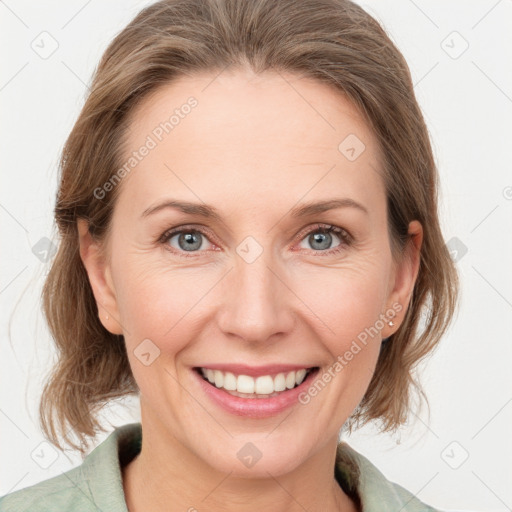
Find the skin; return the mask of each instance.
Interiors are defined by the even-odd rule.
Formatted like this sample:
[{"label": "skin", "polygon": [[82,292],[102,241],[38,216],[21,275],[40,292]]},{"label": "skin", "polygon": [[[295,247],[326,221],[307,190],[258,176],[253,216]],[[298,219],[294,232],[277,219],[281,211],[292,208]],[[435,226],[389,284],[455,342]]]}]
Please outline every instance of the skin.
[{"label": "skin", "polygon": [[[141,454],[123,469],[123,485],[130,512],[174,510],[311,510],[357,510],[333,477],[335,451],[341,427],[362,399],[374,372],[382,338],[397,330],[405,314],[418,272],[423,227],[415,220],[409,226],[411,241],[399,262],[392,259],[387,228],[385,187],[380,173],[381,156],[374,136],[350,101],[327,85],[293,75],[270,73],[258,75],[242,68],[232,72],[188,76],[160,88],[131,113],[126,155],[140,147],[154,128],[193,95],[199,103],[123,180],[103,258],[100,244],[89,236],[85,220],[79,220],[80,250],[105,329],[124,336],[131,367],[140,390],[143,442]],[[297,404],[276,416],[265,419],[240,418],[219,408],[204,395],[190,368],[211,363],[241,363],[259,365],[279,362],[319,367],[324,373],[358,336],[394,304],[403,306],[392,327],[386,325],[308,405]],[[141,219],[142,211],[168,197],[215,206],[223,218],[221,222],[167,209]],[[300,203],[346,197],[363,204],[368,213],[349,206],[298,219],[288,213]],[[180,247],[178,234],[166,242],[157,241],[169,228],[187,225],[206,231],[198,236],[203,245],[191,253]],[[334,232],[323,244],[311,237],[318,222],[344,228],[354,239],[349,245]],[[351,162],[337,148],[350,133],[365,143],[365,150]],[[133,352],[147,338],[160,348],[160,355],[148,366],[142,365]],[[250,264],[235,251],[248,235],[254,238],[264,251]],[[236,453],[249,441],[258,447],[263,457],[249,469],[238,460]]]}]

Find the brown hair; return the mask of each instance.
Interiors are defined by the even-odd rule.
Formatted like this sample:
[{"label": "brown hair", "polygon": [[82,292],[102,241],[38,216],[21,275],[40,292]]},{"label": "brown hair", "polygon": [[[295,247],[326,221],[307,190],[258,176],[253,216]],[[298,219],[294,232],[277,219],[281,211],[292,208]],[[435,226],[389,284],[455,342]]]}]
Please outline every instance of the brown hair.
[{"label": "brown hair", "polygon": [[[426,125],[415,97],[410,72],[403,57],[378,22],[356,4],[346,0],[164,0],[146,7],[109,45],[96,70],[87,99],[64,147],[60,163],[60,185],[54,214],[62,240],[43,289],[44,311],[60,357],[43,391],[39,411],[44,434],[59,448],[57,425],[67,444],[85,452],[84,440],[102,430],[96,414],[109,400],[139,391],[130,369],[123,336],[110,334],[99,321],[97,306],[79,252],[77,218],[87,219],[92,236],[106,241],[119,185],[99,200],[93,192],[111,179],[122,164],[123,144],[128,115],[140,101],[159,87],[182,76],[205,71],[217,74],[227,67],[251,66],[256,73],[272,70],[295,73],[335,87],[350,99],[372,128],[382,152],[390,237],[394,258],[404,253],[409,222],[416,219],[422,224],[424,232],[418,277],[404,321],[381,351],[374,376],[363,399],[347,423],[349,427],[380,419],[382,431],[396,430],[408,417],[412,387],[424,395],[412,372],[417,362],[435,348],[455,313],[458,290],[458,275],[444,242],[438,218],[438,177]],[[70,432],[77,434],[81,447],[70,439]]]}]

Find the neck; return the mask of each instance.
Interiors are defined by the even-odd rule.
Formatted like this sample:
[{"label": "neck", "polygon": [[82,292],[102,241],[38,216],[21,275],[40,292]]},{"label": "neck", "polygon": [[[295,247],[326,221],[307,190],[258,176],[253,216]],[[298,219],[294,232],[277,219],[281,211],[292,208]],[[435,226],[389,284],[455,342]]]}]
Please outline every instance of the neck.
[{"label": "neck", "polygon": [[291,472],[274,477],[268,471],[268,478],[254,479],[236,476],[233,472],[221,473],[189,450],[157,422],[145,421],[142,414],[143,440],[140,454],[122,468],[124,493],[129,512],[142,512],[149,509],[155,512],[212,510],[216,512],[270,510],[277,512],[330,511],[358,512],[354,502],[347,496],[334,478],[334,463],[337,439],[333,440]]}]

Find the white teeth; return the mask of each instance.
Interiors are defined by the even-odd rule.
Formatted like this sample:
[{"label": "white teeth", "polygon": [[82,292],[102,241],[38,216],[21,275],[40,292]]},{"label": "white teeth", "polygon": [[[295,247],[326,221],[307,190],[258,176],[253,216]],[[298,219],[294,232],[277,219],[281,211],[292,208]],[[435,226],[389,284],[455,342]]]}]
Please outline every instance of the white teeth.
[{"label": "white teeth", "polygon": [[236,377],[233,373],[227,372],[224,375],[224,383],[223,385],[224,389],[232,391],[236,391],[237,389],[237,379]]},{"label": "white teeth", "polygon": [[293,371],[286,373],[280,373],[274,376],[266,375],[255,378],[245,375],[239,375],[237,376],[230,372],[225,372],[205,368],[201,368],[202,374],[209,382],[217,387],[233,392],[232,394],[257,395],[260,399],[270,395],[275,396],[276,393],[291,389],[300,384],[304,381],[308,372],[304,368],[297,371]]},{"label": "white teeth", "polygon": [[254,378],[244,375],[239,375],[237,379],[237,391],[241,393],[254,393],[255,385],[255,383]]},{"label": "white teeth", "polygon": [[214,376],[215,386],[218,387],[223,387],[224,381],[224,377],[222,372],[218,370],[214,370]]},{"label": "white teeth", "polygon": [[296,384],[295,372],[291,371],[293,372],[289,372],[286,376],[286,386],[288,389],[292,389]]},{"label": "white teeth", "polygon": [[274,392],[274,382],[271,376],[260,376],[256,378],[255,385],[255,393],[260,394],[270,394]]},{"label": "white teeth", "polygon": [[274,379],[274,391],[278,392],[283,391],[286,389],[286,381],[284,373],[279,373]]},{"label": "white teeth", "polygon": [[296,372],[295,380],[295,384],[297,385],[301,383],[306,375],[306,370],[304,369],[302,369]]}]

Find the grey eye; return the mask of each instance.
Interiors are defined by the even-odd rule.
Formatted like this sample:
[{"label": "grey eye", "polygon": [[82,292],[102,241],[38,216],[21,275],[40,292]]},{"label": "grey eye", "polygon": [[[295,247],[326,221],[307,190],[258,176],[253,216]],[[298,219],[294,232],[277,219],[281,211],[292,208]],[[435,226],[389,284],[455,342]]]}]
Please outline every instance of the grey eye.
[{"label": "grey eye", "polygon": [[[196,251],[202,248],[204,235],[198,231],[189,230],[187,231],[176,232],[169,236],[168,242],[173,248],[182,250],[188,252]],[[178,246],[174,245],[171,240],[177,238]]]}]

